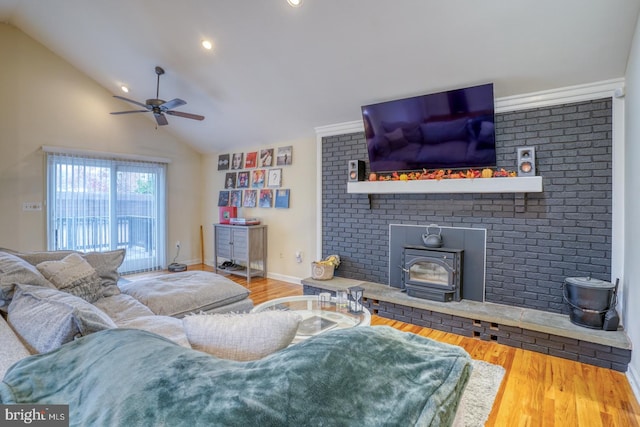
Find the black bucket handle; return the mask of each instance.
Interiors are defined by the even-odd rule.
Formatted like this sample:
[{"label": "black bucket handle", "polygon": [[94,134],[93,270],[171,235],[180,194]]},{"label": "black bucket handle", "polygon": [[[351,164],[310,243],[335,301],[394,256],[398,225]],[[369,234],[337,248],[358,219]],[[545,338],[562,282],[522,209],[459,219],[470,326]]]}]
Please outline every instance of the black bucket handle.
[{"label": "black bucket handle", "polygon": [[563,285],[563,298],[566,303],[573,308],[580,310],[583,312],[587,313],[596,314],[602,314],[607,312],[608,308],[602,311],[584,308],[578,306],[569,301],[567,293],[566,284],[565,282]]}]

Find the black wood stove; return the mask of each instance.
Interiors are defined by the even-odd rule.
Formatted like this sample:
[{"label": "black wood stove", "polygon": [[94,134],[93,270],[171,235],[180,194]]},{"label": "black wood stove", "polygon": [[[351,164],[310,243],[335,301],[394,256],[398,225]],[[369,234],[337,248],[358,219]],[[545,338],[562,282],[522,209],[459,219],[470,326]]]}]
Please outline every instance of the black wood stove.
[{"label": "black wood stove", "polygon": [[463,250],[450,248],[430,248],[419,246],[405,246],[403,250],[403,285],[409,296],[426,299],[445,302],[454,301],[460,301],[462,292],[462,282]]}]

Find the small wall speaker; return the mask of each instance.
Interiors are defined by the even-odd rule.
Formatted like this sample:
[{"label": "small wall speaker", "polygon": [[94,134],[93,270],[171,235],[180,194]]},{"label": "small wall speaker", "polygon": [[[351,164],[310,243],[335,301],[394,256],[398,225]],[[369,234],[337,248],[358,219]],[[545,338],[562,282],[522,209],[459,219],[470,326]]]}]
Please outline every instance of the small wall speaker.
[{"label": "small wall speaker", "polygon": [[365,162],[361,160],[350,160],[348,163],[348,181],[352,182],[353,181],[364,181],[365,177]]},{"label": "small wall speaker", "polygon": [[517,176],[536,176],[535,159],[535,151],[534,147],[521,147],[517,149]]}]

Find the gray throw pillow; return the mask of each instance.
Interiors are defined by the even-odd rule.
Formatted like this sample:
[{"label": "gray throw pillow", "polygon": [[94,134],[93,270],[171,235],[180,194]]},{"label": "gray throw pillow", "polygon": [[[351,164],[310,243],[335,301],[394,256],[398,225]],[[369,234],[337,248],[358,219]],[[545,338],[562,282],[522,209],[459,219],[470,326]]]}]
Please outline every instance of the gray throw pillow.
[{"label": "gray throw pillow", "polygon": [[46,279],[53,283],[57,289],[70,293],[84,299],[90,303],[93,303],[102,297],[102,282],[100,278],[93,267],[77,253],[73,253],[58,261],[46,261],[41,263],[36,266]]},{"label": "gray throw pillow", "polygon": [[58,261],[73,253],[78,253],[94,268],[102,280],[103,292],[104,297],[120,294],[120,290],[117,285],[119,277],[118,269],[124,260],[126,253],[125,249],[117,249],[112,251],[83,253],[75,251],[64,250],[56,251],[42,251],[22,253],[6,248],[0,248],[0,252],[5,252],[10,253],[26,261],[34,266],[47,261]]},{"label": "gray throw pillow", "polygon": [[22,284],[28,284],[48,287],[53,288],[54,286],[32,265],[15,255],[4,252],[0,252],[0,306],[4,306],[8,305],[13,295],[15,285],[19,283]]},{"label": "gray throw pillow", "polygon": [[97,308],[79,297],[54,289],[20,284],[16,286],[15,293],[8,312],[8,321],[15,330],[32,350],[41,353],[47,352],[55,349],[77,337],[83,336],[105,329],[116,328],[115,323],[104,313]]},{"label": "gray throw pillow", "polygon": [[120,290],[117,284],[120,277],[118,269],[123,262],[126,254],[125,249],[117,249],[117,250],[102,252],[91,252],[82,254],[83,258],[95,269],[98,275],[102,280],[102,296],[107,297],[120,294]]},{"label": "gray throw pillow", "polygon": [[299,314],[288,311],[266,311],[255,313],[229,314],[196,314],[188,315],[182,319],[186,333],[192,348],[205,352],[220,358],[241,361],[246,361],[260,359],[274,352],[287,347],[292,341],[296,334],[301,318]]}]

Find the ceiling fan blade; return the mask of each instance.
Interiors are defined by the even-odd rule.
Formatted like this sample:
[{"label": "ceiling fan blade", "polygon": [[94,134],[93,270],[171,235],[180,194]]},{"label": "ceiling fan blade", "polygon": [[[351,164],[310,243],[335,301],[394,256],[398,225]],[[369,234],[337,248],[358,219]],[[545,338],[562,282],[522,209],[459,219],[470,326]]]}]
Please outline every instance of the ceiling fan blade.
[{"label": "ceiling fan blade", "polygon": [[176,111],[166,111],[165,113],[173,116],[177,116],[196,120],[204,120],[205,116],[188,113]]},{"label": "ceiling fan blade", "polygon": [[127,114],[145,112],[149,112],[149,110],[132,110],[128,111],[112,112],[109,114],[116,115]]},{"label": "ceiling fan blade", "polygon": [[161,126],[168,125],[168,122],[166,118],[163,114],[159,113],[154,113],[154,115],[158,125]]},{"label": "ceiling fan blade", "polygon": [[150,109],[147,105],[141,103],[124,97],[117,95],[113,95],[113,97],[127,102],[132,103],[139,106],[143,108]]},{"label": "ceiling fan blade", "polygon": [[166,102],[160,105],[160,108],[166,111],[166,110],[170,110],[180,106],[188,104],[184,100],[177,98],[174,99]]}]

